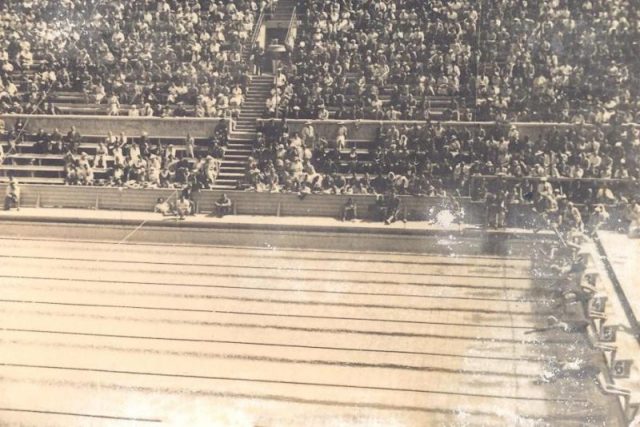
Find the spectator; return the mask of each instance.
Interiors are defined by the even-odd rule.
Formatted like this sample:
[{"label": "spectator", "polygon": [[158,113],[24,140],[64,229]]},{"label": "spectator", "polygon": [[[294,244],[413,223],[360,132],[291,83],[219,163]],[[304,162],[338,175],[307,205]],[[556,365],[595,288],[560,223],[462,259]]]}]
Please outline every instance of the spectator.
[{"label": "spectator", "polygon": [[228,197],[226,193],[223,193],[219,199],[214,203],[215,213],[217,217],[221,218],[231,213],[232,207],[232,201]]},{"label": "spectator", "polygon": [[184,194],[181,194],[178,199],[175,206],[176,214],[178,215],[179,219],[184,220],[186,216],[192,214],[192,201],[186,198]]},{"label": "spectator", "polygon": [[351,197],[345,203],[342,208],[341,219],[343,222],[348,220],[351,221],[357,219],[357,206]]},{"label": "spectator", "polygon": [[20,209],[20,188],[18,182],[12,177],[9,182],[6,189],[4,205],[4,211],[10,210],[14,206],[18,212]]},{"label": "spectator", "polygon": [[171,205],[168,201],[161,197],[160,196],[157,200],[156,204],[154,207],[154,212],[156,213],[160,213],[164,216],[169,216],[173,214],[173,210]]},{"label": "spectator", "polygon": [[[398,220],[401,215],[401,201],[397,194],[393,193],[390,193],[386,202],[386,217],[384,223],[388,225]],[[402,220],[406,223],[406,218]]]}]

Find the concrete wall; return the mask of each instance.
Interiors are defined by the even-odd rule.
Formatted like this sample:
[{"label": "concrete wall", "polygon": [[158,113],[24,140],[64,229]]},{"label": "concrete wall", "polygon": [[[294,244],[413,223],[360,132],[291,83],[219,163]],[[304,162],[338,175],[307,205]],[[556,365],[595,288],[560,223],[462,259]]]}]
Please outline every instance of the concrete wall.
[{"label": "concrete wall", "polygon": [[[425,121],[398,121],[392,122],[388,121],[364,120],[355,121],[351,120],[345,120],[344,122],[349,131],[348,139],[365,140],[373,140],[377,133],[378,127],[382,124],[389,127],[393,124],[399,127],[405,125],[412,126],[416,124],[420,125],[424,125]],[[513,123],[517,128],[521,136],[527,136],[534,138],[553,127],[563,128],[565,129],[573,127],[575,125],[564,123]],[[328,138],[335,138],[338,126],[338,120],[313,121],[318,135]],[[443,126],[456,129],[467,128],[477,129],[482,128],[493,128],[496,122],[442,122]],[[299,130],[303,127],[306,120],[296,119],[289,119],[287,122],[291,133]]]},{"label": "concrete wall", "polygon": [[151,136],[184,137],[188,131],[195,137],[207,137],[213,135],[214,130],[220,119],[216,118],[178,118],[107,116],[44,115],[0,115],[0,120],[5,121],[5,127],[13,126],[16,121],[20,118],[27,122],[27,131],[34,132],[41,128],[48,132],[53,131],[57,127],[64,135],[71,126],[75,126],[82,135],[106,135],[110,130],[115,134],[122,132],[129,136],[136,136],[145,131]]},{"label": "concrete wall", "polygon": [[[48,185],[22,185],[21,204],[26,207],[98,209],[140,211],[152,211],[157,199],[161,197],[175,201],[180,191],[169,189],[123,189],[108,187],[95,187]],[[371,209],[375,202],[375,196],[367,195],[309,195],[302,200],[296,194],[262,193],[235,191],[226,191],[234,204],[237,215],[315,217],[340,217],[342,207],[348,198],[352,197],[358,208],[358,218],[374,220]],[[423,220],[431,217],[441,209],[445,200],[435,197],[401,196],[403,212],[408,220]],[[530,228],[536,226],[537,215],[533,213],[531,205],[521,205],[515,204],[510,206],[506,223],[511,227],[519,227]],[[474,202],[469,198],[460,198],[461,205],[464,210],[464,224],[484,224],[486,220],[486,206],[484,202]],[[206,190],[196,193],[193,198],[200,213],[210,213],[213,209],[214,202],[221,196],[221,191]],[[620,223],[622,216],[621,210],[614,206],[606,208],[611,215],[610,228]]]},{"label": "concrete wall", "polygon": [[[180,191],[168,189],[123,189],[106,187],[61,186],[55,185],[22,185],[21,204],[26,207],[45,207],[152,211],[157,199],[161,197],[174,201]],[[342,207],[348,198],[352,197],[358,206],[360,218],[371,218],[369,207],[375,203],[375,197],[370,195],[308,195],[303,201],[295,194],[277,194],[236,191],[226,192],[234,203],[237,215],[261,215],[339,217]],[[409,220],[424,219],[431,208],[441,206],[445,200],[435,197],[402,196],[402,204]],[[465,223],[480,223],[484,221],[484,202],[475,202],[463,197],[462,202],[466,213]],[[211,212],[215,200],[220,197],[221,192],[205,190],[195,194],[194,199],[200,212]]]}]

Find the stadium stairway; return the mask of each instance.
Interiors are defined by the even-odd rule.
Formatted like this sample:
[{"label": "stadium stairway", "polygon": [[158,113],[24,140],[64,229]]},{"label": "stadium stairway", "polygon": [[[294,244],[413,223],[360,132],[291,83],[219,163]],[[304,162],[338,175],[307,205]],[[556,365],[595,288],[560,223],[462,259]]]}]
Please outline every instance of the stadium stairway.
[{"label": "stadium stairway", "polygon": [[279,0],[273,13],[270,18],[270,20],[287,21],[291,20],[291,15],[293,11],[294,7],[296,7],[297,2],[294,0]]},{"label": "stadium stairway", "polygon": [[249,86],[241,112],[229,137],[229,142],[215,187],[222,189],[237,188],[237,182],[243,178],[247,160],[251,154],[253,143],[256,138],[256,120],[261,117],[265,107],[266,100],[269,95],[273,82],[273,75],[253,76]]}]

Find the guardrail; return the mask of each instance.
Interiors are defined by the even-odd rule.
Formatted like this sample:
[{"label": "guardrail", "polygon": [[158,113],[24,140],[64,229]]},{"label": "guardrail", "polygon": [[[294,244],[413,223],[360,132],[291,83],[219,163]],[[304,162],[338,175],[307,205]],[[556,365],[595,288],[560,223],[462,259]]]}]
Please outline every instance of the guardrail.
[{"label": "guardrail", "polygon": [[[254,47],[261,29],[265,14],[265,6],[260,11],[253,30],[250,41],[249,46],[248,44],[249,54],[250,54]],[[241,56],[244,54],[244,46],[242,46]]]},{"label": "guardrail", "polygon": [[289,23],[287,34],[284,41],[286,46],[291,46],[292,48],[294,40],[292,40],[292,36],[293,30],[294,29],[297,22],[297,6],[294,6]]}]

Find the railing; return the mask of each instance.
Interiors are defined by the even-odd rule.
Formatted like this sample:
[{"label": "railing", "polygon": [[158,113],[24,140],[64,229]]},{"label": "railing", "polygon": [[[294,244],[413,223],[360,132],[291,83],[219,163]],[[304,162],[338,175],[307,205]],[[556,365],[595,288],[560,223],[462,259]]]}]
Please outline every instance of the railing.
[{"label": "railing", "polygon": [[287,46],[291,46],[292,48],[294,40],[292,36],[293,30],[297,24],[297,6],[294,6],[291,17],[289,23],[287,34],[285,38],[285,45]]},{"label": "railing", "polygon": [[[249,56],[254,47],[261,29],[265,14],[265,6],[260,11],[258,18],[255,23],[254,27],[249,44],[247,45],[248,51]],[[242,46],[241,56],[244,56],[244,46]]]}]

